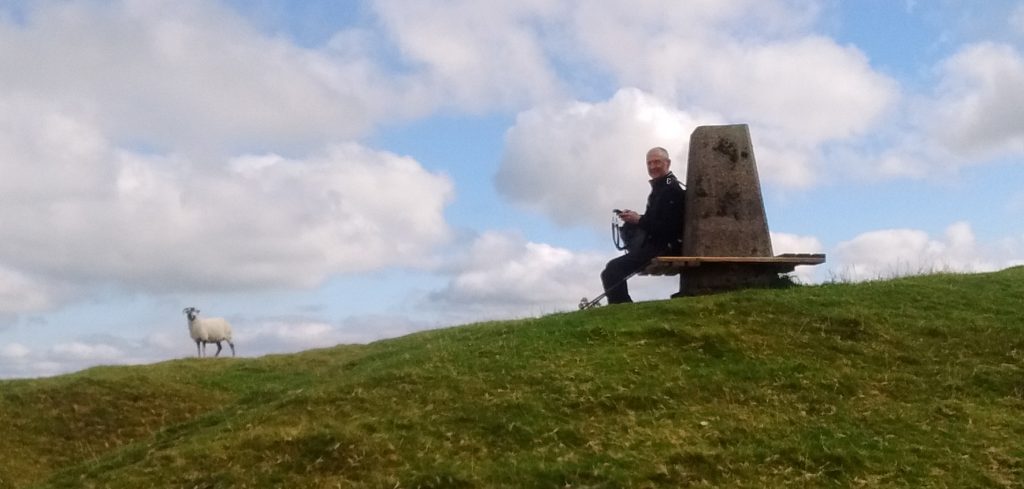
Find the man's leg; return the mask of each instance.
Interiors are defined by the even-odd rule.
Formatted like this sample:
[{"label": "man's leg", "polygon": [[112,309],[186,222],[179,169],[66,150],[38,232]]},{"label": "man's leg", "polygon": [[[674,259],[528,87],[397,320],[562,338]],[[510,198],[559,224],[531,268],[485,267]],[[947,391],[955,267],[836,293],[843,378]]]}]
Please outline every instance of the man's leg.
[{"label": "man's leg", "polygon": [[629,295],[626,277],[647,265],[656,254],[647,250],[641,249],[618,257],[609,261],[601,275],[602,282],[606,293],[609,304],[627,303],[633,301]]},{"label": "man's leg", "polygon": [[632,271],[632,264],[628,254],[610,260],[601,274],[601,278],[604,290],[607,298],[608,304],[614,304],[632,302],[628,292],[628,287],[625,279]]}]

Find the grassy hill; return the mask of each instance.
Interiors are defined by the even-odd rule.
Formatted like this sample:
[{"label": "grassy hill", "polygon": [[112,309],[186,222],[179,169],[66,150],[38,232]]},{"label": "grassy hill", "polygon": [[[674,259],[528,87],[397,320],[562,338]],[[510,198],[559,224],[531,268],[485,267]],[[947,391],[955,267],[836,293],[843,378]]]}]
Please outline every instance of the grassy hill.
[{"label": "grassy hill", "polygon": [[591,487],[1024,487],[1024,266],[989,274],[921,276],[887,281],[743,292],[558,314],[532,320],[487,323],[421,333],[376,343],[254,359],[180,360],[139,367],[104,367],[55,378],[0,382],[0,488],[21,487],[354,487],[358,488]]}]

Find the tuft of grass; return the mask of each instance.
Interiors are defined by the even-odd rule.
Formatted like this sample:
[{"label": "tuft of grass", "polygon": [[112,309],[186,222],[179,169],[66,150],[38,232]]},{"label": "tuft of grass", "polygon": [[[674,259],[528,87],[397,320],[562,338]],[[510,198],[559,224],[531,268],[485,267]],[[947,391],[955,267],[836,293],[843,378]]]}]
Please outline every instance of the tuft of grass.
[{"label": "tuft of grass", "polygon": [[138,367],[102,367],[59,378],[0,382],[0,487],[352,487],[357,488],[668,487],[1021,487],[1024,480],[1024,267],[986,274],[937,274],[857,284],[845,283],[758,290],[602,308],[518,321],[499,321],[425,332],[363,346],[347,346],[257,359],[183,360]]}]

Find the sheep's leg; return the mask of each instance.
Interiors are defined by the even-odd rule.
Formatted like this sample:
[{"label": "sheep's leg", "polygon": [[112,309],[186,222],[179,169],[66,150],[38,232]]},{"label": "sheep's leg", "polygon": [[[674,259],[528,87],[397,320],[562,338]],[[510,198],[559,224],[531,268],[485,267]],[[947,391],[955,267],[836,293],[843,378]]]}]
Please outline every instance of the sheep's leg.
[{"label": "sheep's leg", "polygon": [[216,341],[215,343],[217,346],[217,353],[216,351],[215,357],[219,357],[219,355],[222,349],[221,342],[222,341]]},{"label": "sheep's leg", "polygon": [[201,341],[200,340],[196,340],[197,353],[197,357],[200,358],[202,357],[200,349],[200,345]]},{"label": "sheep's leg", "polygon": [[226,340],[231,348],[233,358],[235,355],[235,348],[232,341],[228,340]]}]

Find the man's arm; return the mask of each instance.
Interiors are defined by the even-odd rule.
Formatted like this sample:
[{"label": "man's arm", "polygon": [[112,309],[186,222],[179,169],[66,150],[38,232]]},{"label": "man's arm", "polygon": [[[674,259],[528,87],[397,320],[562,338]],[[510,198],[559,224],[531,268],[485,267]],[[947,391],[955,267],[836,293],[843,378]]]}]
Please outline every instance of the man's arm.
[{"label": "man's arm", "polygon": [[637,224],[640,220],[642,216],[634,211],[626,209],[622,211],[618,214],[619,218],[623,220],[624,222],[632,224]]}]

